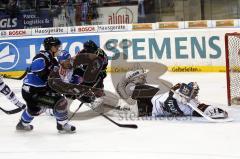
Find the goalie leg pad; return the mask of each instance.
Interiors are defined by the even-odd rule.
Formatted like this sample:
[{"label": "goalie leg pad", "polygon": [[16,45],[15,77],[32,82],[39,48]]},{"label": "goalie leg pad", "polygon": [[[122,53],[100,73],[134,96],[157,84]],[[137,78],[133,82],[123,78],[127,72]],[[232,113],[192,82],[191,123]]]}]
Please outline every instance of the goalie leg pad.
[{"label": "goalie leg pad", "polygon": [[147,85],[136,85],[132,95],[132,99],[136,99],[147,98],[152,98],[159,90],[159,88],[154,87]]},{"label": "goalie leg pad", "polygon": [[151,116],[152,114],[153,104],[152,106],[151,98],[142,98],[137,100],[138,107],[139,117],[146,116]]}]

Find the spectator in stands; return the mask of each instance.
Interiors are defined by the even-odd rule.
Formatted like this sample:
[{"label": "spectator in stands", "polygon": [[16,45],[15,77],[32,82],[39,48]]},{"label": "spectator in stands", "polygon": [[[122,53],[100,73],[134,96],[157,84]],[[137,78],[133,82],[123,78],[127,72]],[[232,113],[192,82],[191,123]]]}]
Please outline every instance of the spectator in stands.
[{"label": "spectator in stands", "polygon": [[19,12],[19,9],[17,5],[17,0],[9,0],[9,1],[6,7],[6,12],[9,16],[10,14],[10,18],[15,18]]}]

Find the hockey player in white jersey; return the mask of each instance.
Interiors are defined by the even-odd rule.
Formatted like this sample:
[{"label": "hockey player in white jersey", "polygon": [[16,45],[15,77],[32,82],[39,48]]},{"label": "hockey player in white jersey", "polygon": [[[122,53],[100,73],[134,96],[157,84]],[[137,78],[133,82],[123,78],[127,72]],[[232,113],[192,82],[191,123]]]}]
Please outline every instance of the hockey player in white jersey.
[{"label": "hockey player in white jersey", "polygon": [[[73,89],[74,90],[80,89],[86,89],[85,91],[89,92],[89,90],[93,87],[94,87],[99,84],[99,79],[104,80],[98,76],[100,75],[97,76],[97,81],[94,82],[97,84],[94,84],[95,86],[91,86],[85,85],[84,80],[84,76],[86,77],[87,75],[78,72],[79,68],[83,67],[83,64],[89,64],[89,68],[92,63],[97,60],[95,60],[96,57],[99,61],[103,61],[100,59],[98,55],[96,55],[89,53],[85,53],[79,54],[73,57],[66,51],[64,51],[64,50],[60,52],[58,57],[57,58],[60,65],[57,71],[59,73],[53,73],[55,77],[53,78],[59,78],[56,76],[60,76],[61,80],[61,82],[55,83],[57,82],[53,82],[55,86],[58,85],[62,88],[60,91],[62,93],[67,97],[68,103],[68,111],[70,107],[70,106],[74,99],[77,99],[84,103],[89,105],[89,107],[95,108],[102,104],[103,100],[102,97],[97,96],[96,93],[97,92],[101,91],[103,89],[95,89],[94,94],[89,95],[91,94],[85,92],[84,95],[79,95],[76,91],[76,94],[72,94]],[[70,86],[71,84],[76,86],[76,88],[68,90],[64,90],[64,86],[61,85],[65,85],[65,87],[68,87],[68,83]],[[85,58],[85,62],[75,62],[77,61]],[[60,90],[56,89],[57,93]],[[51,112],[51,111],[47,113],[53,114]],[[95,73],[96,76],[99,73]]]},{"label": "hockey player in white jersey", "polygon": [[[79,76],[75,75],[73,75],[73,60],[69,52],[65,50],[61,50],[58,54],[57,59],[59,63],[59,67],[58,69],[59,75],[62,81],[68,83],[78,84],[81,83],[80,78]],[[75,98],[71,96],[67,96],[67,100],[68,104],[67,108],[69,111],[69,108],[72,103],[74,99]],[[52,109],[48,109],[47,108],[46,113],[53,116],[53,111]]]},{"label": "hockey player in white jersey", "polygon": [[[0,92],[4,95],[5,95],[6,98],[12,102],[10,103],[13,103],[16,107],[17,105],[17,109],[14,110],[18,110],[13,112],[15,113],[20,112],[22,110],[27,106],[24,103],[20,102],[18,98],[17,98],[15,94],[8,85],[4,82],[2,77],[0,75]],[[1,109],[3,110],[2,107]]]},{"label": "hockey player in white jersey", "polygon": [[199,109],[206,115],[214,119],[221,118],[227,118],[229,113],[217,107],[199,102],[197,96],[198,98],[199,87],[196,82],[191,82],[187,84],[183,83],[179,83],[172,87],[168,92],[161,94],[159,93],[159,89],[146,84],[146,75],[143,70],[132,71],[127,73],[126,78],[122,79],[119,83],[117,87],[117,91],[122,99],[121,101],[125,100],[126,101],[130,99],[135,100],[134,104],[130,105],[126,102],[121,102],[120,104],[122,109],[126,109],[126,106],[136,117],[147,116],[157,117],[162,116],[200,116],[200,114],[193,110],[191,106],[197,107]]}]

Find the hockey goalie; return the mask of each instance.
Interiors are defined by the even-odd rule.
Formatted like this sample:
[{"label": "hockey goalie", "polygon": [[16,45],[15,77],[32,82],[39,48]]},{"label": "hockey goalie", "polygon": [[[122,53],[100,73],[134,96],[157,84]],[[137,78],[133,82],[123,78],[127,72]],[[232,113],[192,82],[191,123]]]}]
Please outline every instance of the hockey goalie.
[{"label": "hockey goalie", "polygon": [[[199,110],[205,115],[213,119],[224,119],[228,117],[228,113],[224,110],[215,106],[210,105],[199,102],[198,98],[199,88],[198,84],[195,82],[191,82],[187,84],[183,83],[179,83],[173,86],[168,92],[164,93],[158,93],[160,92],[159,88],[154,87],[146,84],[146,73],[141,69],[137,70],[128,72],[124,78],[118,83],[117,88],[118,93],[121,98],[119,101],[117,109],[126,111],[130,112],[131,116],[139,117],[146,116],[158,117],[163,116],[202,116],[195,110]],[[132,102],[129,104],[129,100]],[[193,108],[198,108],[194,110]]]}]

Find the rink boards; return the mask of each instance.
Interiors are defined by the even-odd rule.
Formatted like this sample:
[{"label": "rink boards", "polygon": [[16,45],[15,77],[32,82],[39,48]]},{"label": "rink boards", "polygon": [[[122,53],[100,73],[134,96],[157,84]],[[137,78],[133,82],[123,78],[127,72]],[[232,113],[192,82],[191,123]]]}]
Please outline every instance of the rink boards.
[{"label": "rink boards", "polygon": [[[59,37],[62,42],[62,49],[69,51],[73,55],[83,48],[83,43],[88,40],[92,40],[98,44],[103,49],[104,49],[113,65],[108,68],[108,72],[119,72],[129,70],[126,67],[128,63],[137,62],[156,62],[167,66],[169,71],[174,72],[225,72],[225,46],[224,37],[225,33],[233,32],[237,32],[240,30],[236,28],[222,28],[188,29],[150,30],[136,30],[120,29],[117,31],[106,30],[102,32],[98,32],[93,28],[89,32],[73,33],[68,30],[66,34],[56,34],[51,36]],[[28,34],[29,29],[27,29],[24,36],[1,36],[0,41],[0,72],[3,72],[13,74],[21,74],[31,63],[32,59],[43,47],[42,43],[44,38],[49,36],[53,33],[42,30],[38,31],[35,30]]]}]

